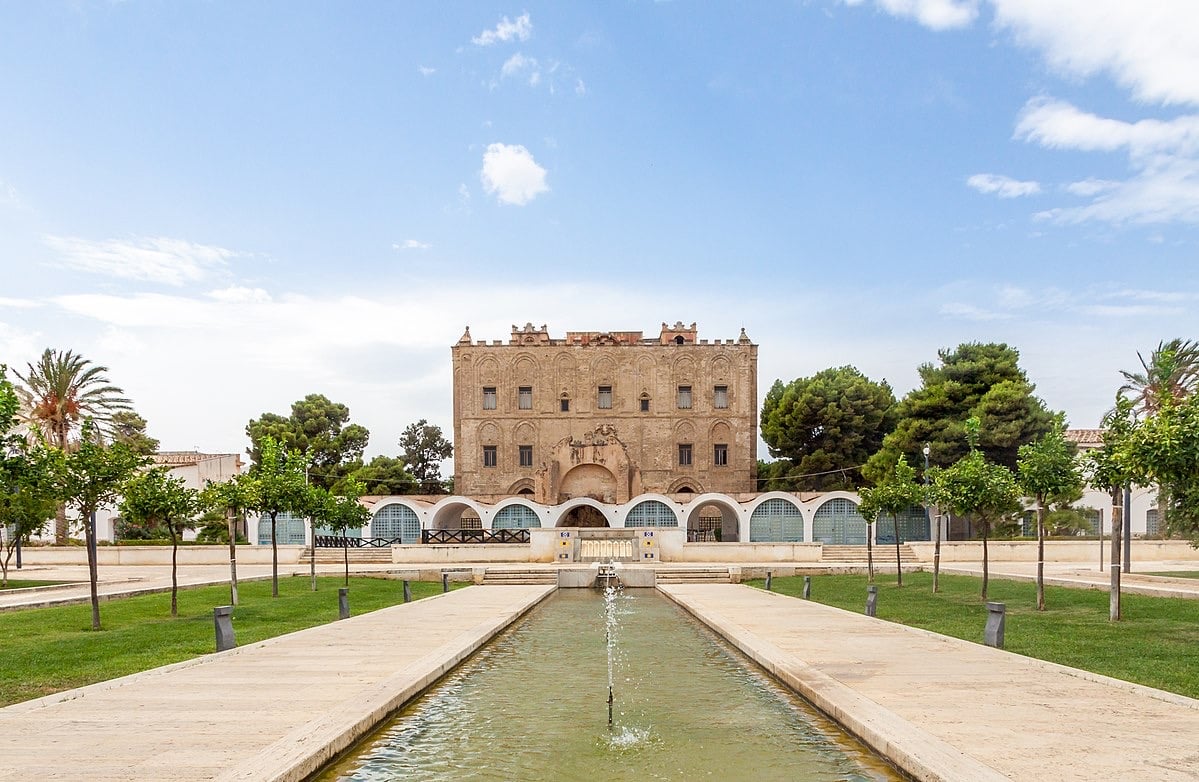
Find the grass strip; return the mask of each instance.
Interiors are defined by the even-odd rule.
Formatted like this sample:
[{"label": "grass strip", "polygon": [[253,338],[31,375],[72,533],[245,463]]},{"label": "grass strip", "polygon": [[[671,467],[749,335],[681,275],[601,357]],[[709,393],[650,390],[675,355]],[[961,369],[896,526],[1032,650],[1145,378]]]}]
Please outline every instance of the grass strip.
[{"label": "grass strip", "polygon": [[10,579],[6,587],[0,587],[0,591],[15,589],[36,587],[58,585],[72,582],[48,580]]},{"label": "grass strip", "polygon": [[[169,592],[113,600],[101,604],[102,631],[90,630],[90,604],[24,610],[0,614],[0,647],[5,665],[0,666],[0,706],[10,704],[192,658],[215,651],[213,607],[229,604],[228,585],[180,589],[178,599],[179,617],[169,617]],[[270,580],[239,583],[239,603],[234,614],[234,629],[239,646],[338,620],[338,588],[345,585],[341,577],[318,577],[318,591],[312,592],[308,576],[279,579],[280,597],[272,599]],[[348,596],[353,616],[403,602],[402,581],[351,576]],[[442,592],[440,582],[410,582],[413,600]]]},{"label": "grass strip", "polygon": [[1157,576],[1183,578],[1199,579],[1199,571],[1153,571],[1151,572],[1145,572],[1140,575]]},{"label": "grass strip", "polygon": [[[1035,611],[1035,583],[991,578],[989,589],[989,600],[1006,604],[1005,649],[1016,653],[1199,698],[1199,600],[1126,594],[1122,595],[1122,622],[1110,623],[1107,591],[1046,586],[1046,612]],[[987,611],[979,597],[980,578],[941,574],[939,594],[932,594],[930,573],[905,573],[903,588],[896,587],[893,575],[875,576],[878,589],[877,617],[981,644]],[[859,613],[864,611],[867,582],[866,575],[812,575],[811,600]],[[773,591],[798,597],[802,594],[802,576],[772,578]],[[752,580],[749,585],[763,587],[763,580]]]}]

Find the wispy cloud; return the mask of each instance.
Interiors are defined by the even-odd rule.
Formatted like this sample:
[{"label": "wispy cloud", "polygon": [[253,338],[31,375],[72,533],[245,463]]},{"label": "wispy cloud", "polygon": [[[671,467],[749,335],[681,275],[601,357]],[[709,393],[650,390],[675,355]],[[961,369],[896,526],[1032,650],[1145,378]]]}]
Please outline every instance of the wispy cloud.
[{"label": "wispy cloud", "polygon": [[432,244],[413,239],[407,239],[402,242],[394,243],[392,245],[392,249],[399,250],[426,250],[431,248]]},{"label": "wispy cloud", "polygon": [[485,30],[471,39],[473,44],[480,46],[489,46],[502,42],[507,42],[515,40],[526,41],[531,37],[533,27],[528,13],[526,12],[513,21],[504,15],[494,29]]},{"label": "wispy cloud", "polygon": [[495,195],[501,204],[524,205],[541,193],[548,192],[550,187],[546,184],[546,170],[537,164],[529,150],[521,145],[508,145],[500,143],[489,144],[484,156],[480,175],[485,192]]},{"label": "wispy cloud", "polygon": [[971,175],[967,180],[967,185],[981,193],[988,194],[994,194],[1001,198],[1007,199],[1040,194],[1041,188],[1037,181],[1020,181],[1006,176],[986,173]]},{"label": "wispy cloud", "polygon": [[529,86],[536,86],[541,80],[541,70],[536,58],[527,57],[518,51],[506,61],[501,68],[501,78],[515,78],[526,74]]},{"label": "wispy cloud", "polygon": [[[874,0],[874,4],[883,11],[898,17],[912,18],[924,26],[934,30],[944,30],[964,27],[969,25],[977,18],[980,0]],[[866,0],[842,0],[847,6],[860,6]]]},{"label": "wispy cloud", "polygon": [[428,67],[423,65],[418,67],[418,72],[423,76],[427,77],[433,75],[437,69],[433,67]]},{"label": "wispy cloud", "polygon": [[65,268],[126,279],[140,280],[178,286],[202,280],[226,268],[230,260],[247,254],[223,248],[164,237],[136,237],[129,239],[89,240],[76,237],[47,236],[44,243],[58,254],[57,262]]}]

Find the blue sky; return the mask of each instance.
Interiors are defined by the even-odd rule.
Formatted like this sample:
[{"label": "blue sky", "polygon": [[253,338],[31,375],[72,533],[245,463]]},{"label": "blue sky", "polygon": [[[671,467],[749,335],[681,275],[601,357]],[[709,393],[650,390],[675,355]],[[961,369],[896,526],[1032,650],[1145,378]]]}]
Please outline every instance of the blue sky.
[{"label": "blue sky", "polygon": [[1162,339],[1199,336],[1199,6],[1189,0],[822,0],[754,4],[670,2],[523,3],[97,2],[0,3],[0,361],[21,368],[45,347],[73,348],[110,369],[167,449],[242,450],[246,420],[316,391],[342,402],[373,432],[370,453],[394,453],[399,430],[420,416],[450,428],[449,348],[468,323],[475,338],[506,339],[512,323],[546,323],[554,334],[583,329],[655,331],[662,321],[698,322],[701,338],[730,338],[743,327],[760,346],[760,387],[845,363],[909,391],[918,364],[965,340],[1004,341],[1017,347],[1040,394],[1076,426],[1095,426],[1128,368]]}]

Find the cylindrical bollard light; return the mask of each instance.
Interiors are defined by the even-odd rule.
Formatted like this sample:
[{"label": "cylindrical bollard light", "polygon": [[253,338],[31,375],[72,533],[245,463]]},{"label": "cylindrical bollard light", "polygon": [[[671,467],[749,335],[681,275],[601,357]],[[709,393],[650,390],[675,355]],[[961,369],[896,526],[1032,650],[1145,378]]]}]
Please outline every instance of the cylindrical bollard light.
[{"label": "cylindrical bollard light", "polygon": [[237,646],[232,622],[233,606],[228,606],[214,607],[214,623],[216,646],[218,652],[232,649]]},{"label": "cylindrical bollard light", "polygon": [[449,590],[449,576],[448,572],[444,571],[442,573],[442,583],[443,593],[448,592]]},{"label": "cylindrical bollard light", "polygon": [[343,587],[338,589],[339,615],[339,619],[346,619],[350,617],[350,612],[348,596],[348,588]]},{"label": "cylindrical bollard light", "polygon": [[404,603],[411,602],[411,593],[410,582],[407,580],[403,580],[403,599]]},{"label": "cylindrical bollard light", "polygon": [[771,571],[767,571],[765,581],[765,588],[768,592],[772,590],[772,575]]},{"label": "cylindrical bollard light", "polygon": [[803,586],[803,594],[802,592],[803,599],[810,599],[811,583],[811,576],[805,576]]},{"label": "cylindrical bollard light", "polygon": [[876,617],[877,597],[877,591],[878,589],[876,585],[869,585],[865,610],[865,614],[872,617]]},{"label": "cylindrical bollard light", "polygon": [[984,641],[986,645],[998,648],[1004,648],[1005,613],[1006,609],[1004,603],[994,602],[987,602],[988,615],[984,633]]}]

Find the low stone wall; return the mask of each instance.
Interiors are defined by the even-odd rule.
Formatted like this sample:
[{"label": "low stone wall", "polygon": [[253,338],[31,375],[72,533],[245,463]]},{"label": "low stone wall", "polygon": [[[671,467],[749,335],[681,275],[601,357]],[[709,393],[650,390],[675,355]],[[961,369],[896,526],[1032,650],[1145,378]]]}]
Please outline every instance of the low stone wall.
[{"label": "low stone wall", "polygon": [[[1161,561],[1184,560],[1199,561],[1199,551],[1186,541],[1176,540],[1139,540],[1133,539],[1130,556],[1133,561]],[[1045,560],[1053,562],[1099,562],[1101,545],[1098,539],[1071,541],[1045,541]],[[988,556],[991,561],[1032,562],[1037,561],[1037,542],[1031,541],[991,540],[988,544]],[[982,560],[982,541],[943,541],[941,545],[941,562],[978,562]],[[911,542],[907,544],[921,562],[933,562],[935,544],[931,542]],[[1102,544],[1105,558],[1110,556],[1110,539],[1105,539]]]},{"label": "low stone wall", "polygon": [[717,563],[734,562],[757,563],[784,562],[820,562],[823,545],[818,543],[687,543],[672,561],[687,562],[713,562]]},{"label": "low stone wall", "polygon": [[527,562],[531,561],[531,548],[529,544],[514,544],[424,544],[396,545],[391,547],[392,562],[397,564],[418,563],[442,563]]},{"label": "low stone wall", "polygon": [[[134,565],[171,565],[171,546],[102,546],[97,548],[97,561],[99,566]],[[37,546],[22,548],[22,563],[33,565],[87,565],[87,550],[82,546]],[[179,546],[178,565],[227,565],[229,561],[229,550],[227,545]],[[270,564],[272,560],[271,546],[239,545],[236,551],[238,564]],[[278,560],[280,564],[292,565],[298,564],[307,547],[296,545],[279,545],[278,550]]]}]

